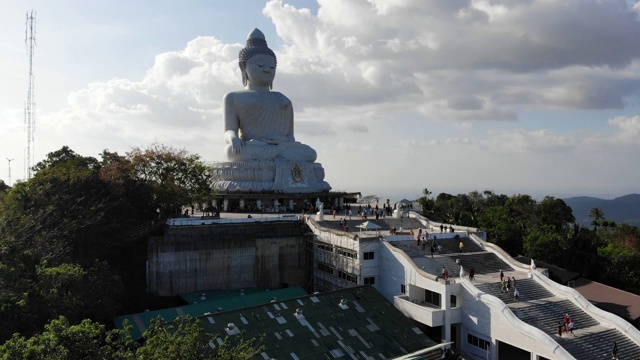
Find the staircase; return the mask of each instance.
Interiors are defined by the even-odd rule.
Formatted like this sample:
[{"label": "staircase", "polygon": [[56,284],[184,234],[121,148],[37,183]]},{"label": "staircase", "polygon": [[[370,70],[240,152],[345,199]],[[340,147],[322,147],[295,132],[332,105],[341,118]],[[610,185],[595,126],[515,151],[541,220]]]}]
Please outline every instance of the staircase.
[{"label": "staircase", "polygon": [[[516,279],[516,284],[517,288],[520,293],[520,301],[526,301],[535,300],[553,297],[554,295],[541,285],[532,279]],[[513,286],[509,293],[502,292],[500,282],[493,283],[487,283],[475,285],[478,289],[486,293],[497,297],[506,304],[515,303],[515,299],[513,296]]]},{"label": "staircase", "polygon": [[507,271],[513,271],[513,269],[506,263],[493,253],[486,252],[471,254],[467,254],[463,253],[449,256],[454,262],[459,259],[461,265],[467,273],[473,266],[476,275],[494,273],[498,274],[500,270]]},{"label": "staircase", "polygon": [[[502,292],[500,282],[491,283],[475,284],[478,289],[499,299],[509,306],[514,315],[524,322],[537,328],[548,334],[572,355],[577,359],[610,359],[614,340],[619,348],[618,359],[640,359],[640,347],[618,330],[604,326],[569,300],[557,297],[533,279],[516,279],[517,288],[520,292],[520,303],[516,303],[512,291],[508,294]],[[569,333],[563,333],[561,338],[557,334],[557,323],[562,322],[565,314],[569,314],[575,325],[574,336]]]}]

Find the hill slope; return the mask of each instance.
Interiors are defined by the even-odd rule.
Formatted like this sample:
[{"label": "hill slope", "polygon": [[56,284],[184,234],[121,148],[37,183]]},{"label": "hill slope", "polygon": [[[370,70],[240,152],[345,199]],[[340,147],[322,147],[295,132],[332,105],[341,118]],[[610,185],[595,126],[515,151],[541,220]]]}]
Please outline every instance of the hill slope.
[{"label": "hill slope", "polygon": [[617,223],[627,223],[636,226],[640,226],[640,194],[630,194],[610,200],[601,199],[592,197],[583,196],[564,199],[565,203],[572,208],[576,221],[585,226],[590,224],[592,220],[588,215],[589,211],[593,208],[601,208],[604,212],[606,219],[615,221]]}]

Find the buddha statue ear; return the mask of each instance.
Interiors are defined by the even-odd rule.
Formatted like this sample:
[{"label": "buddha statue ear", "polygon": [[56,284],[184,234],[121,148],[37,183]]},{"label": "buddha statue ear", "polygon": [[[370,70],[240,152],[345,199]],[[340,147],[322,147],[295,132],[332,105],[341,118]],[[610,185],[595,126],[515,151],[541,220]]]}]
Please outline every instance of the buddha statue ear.
[{"label": "buddha statue ear", "polygon": [[240,72],[242,75],[242,84],[243,86],[247,86],[248,81],[249,83],[249,78],[247,75],[247,65],[243,63],[240,63]]},{"label": "buddha statue ear", "polygon": [[243,86],[246,86],[248,82],[248,77],[246,71],[246,69],[241,67],[242,80]]}]

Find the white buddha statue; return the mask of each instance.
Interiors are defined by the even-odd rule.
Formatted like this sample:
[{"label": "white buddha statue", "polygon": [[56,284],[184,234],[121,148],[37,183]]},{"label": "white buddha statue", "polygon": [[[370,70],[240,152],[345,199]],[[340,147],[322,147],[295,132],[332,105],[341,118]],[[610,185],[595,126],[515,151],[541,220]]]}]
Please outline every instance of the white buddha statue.
[{"label": "white buddha statue", "polygon": [[260,30],[254,29],[247,38],[246,46],[239,52],[239,64],[245,89],[225,94],[223,101],[224,133],[225,146],[224,153],[227,162],[216,163],[213,168],[216,179],[212,185],[215,190],[228,193],[237,192],[313,193],[329,191],[332,187],[324,180],[325,174],[322,165],[316,162],[317,155],[314,149],[295,140],[294,133],[294,115],[291,101],[283,94],[271,90],[276,70],[276,57],[272,50],[268,48],[264,35]]},{"label": "white buddha statue", "polygon": [[271,90],[276,71],[276,57],[272,50],[268,48],[264,35],[260,30],[255,29],[248,35],[246,47],[239,52],[239,65],[242,75],[244,90],[227,93],[224,97],[223,102],[225,134],[225,156],[228,161],[272,159],[280,158],[300,162],[314,162],[317,157],[315,150],[308,146],[296,141],[294,137],[294,115],[291,101],[283,94]]}]

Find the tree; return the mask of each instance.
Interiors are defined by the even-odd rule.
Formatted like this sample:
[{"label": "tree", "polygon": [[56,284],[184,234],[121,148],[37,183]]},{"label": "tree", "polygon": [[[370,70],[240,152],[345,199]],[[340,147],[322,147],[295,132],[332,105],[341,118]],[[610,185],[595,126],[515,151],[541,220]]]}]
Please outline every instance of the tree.
[{"label": "tree", "polygon": [[561,199],[548,196],[542,200],[538,206],[538,222],[542,224],[552,225],[559,230],[567,228],[571,224],[575,222],[575,218],[570,207]]},{"label": "tree", "polygon": [[546,226],[534,227],[529,229],[523,240],[523,245],[524,255],[530,258],[542,260],[549,263],[557,265],[564,268],[566,259],[563,255],[566,248],[566,243],[561,234],[559,234],[553,226],[545,225]]},{"label": "tree", "polygon": [[154,320],[149,328],[143,335],[145,344],[137,350],[136,357],[151,360],[164,360],[199,359],[206,360],[210,359],[231,360],[248,360],[264,350],[263,338],[245,340],[243,334],[232,337],[225,337],[223,344],[214,347],[210,344],[217,344],[216,335],[206,333],[197,319],[187,318],[179,318],[172,322],[161,323],[158,319]]},{"label": "tree", "polygon": [[17,334],[0,346],[0,360],[26,359],[35,360],[88,360],[97,359],[134,360],[135,344],[127,338],[125,333],[117,330],[106,331],[105,326],[90,320],[85,320],[76,325],[72,325],[65,317],[59,317],[46,325],[43,332],[30,338],[26,338]]},{"label": "tree", "polygon": [[593,208],[589,211],[588,216],[593,219],[592,220],[592,225],[594,226],[594,230],[596,230],[597,232],[600,222],[601,221],[605,219],[604,211],[600,208]]},{"label": "tree", "polygon": [[433,209],[435,202],[430,196],[433,193],[427,189],[429,188],[424,188],[423,191],[423,196],[415,200],[421,206],[423,213],[425,217],[429,217],[433,215]]},{"label": "tree", "polygon": [[216,335],[206,333],[197,319],[187,317],[164,323],[157,319],[153,321],[151,325],[144,334],[144,341],[141,345],[131,339],[131,325],[125,324],[126,330],[106,330],[105,326],[87,319],[74,324],[63,316],[53,320],[44,327],[44,331],[29,338],[16,334],[0,346],[0,360],[28,359],[33,360],[91,360],[95,359],[128,360],[142,359],[149,360],[199,360],[217,359],[222,360],[249,360],[264,350],[263,337],[246,340],[242,334],[232,337],[227,336],[221,345],[216,340]]},{"label": "tree", "polygon": [[6,193],[11,187],[4,182],[4,181],[0,179],[0,194],[2,193]]},{"label": "tree", "polygon": [[213,190],[211,186],[213,179],[211,167],[202,162],[199,155],[189,154],[185,149],[176,149],[158,144],[153,144],[145,149],[135,148],[127,154],[127,159],[131,162],[135,176],[139,179],[147,182],[153,189],[155,197],[155,202],[163,215],[177,214],[181,206],[196,203],[203,203],[209,200]]}]

